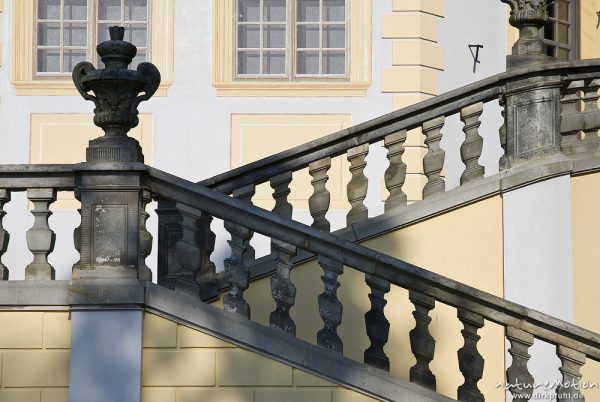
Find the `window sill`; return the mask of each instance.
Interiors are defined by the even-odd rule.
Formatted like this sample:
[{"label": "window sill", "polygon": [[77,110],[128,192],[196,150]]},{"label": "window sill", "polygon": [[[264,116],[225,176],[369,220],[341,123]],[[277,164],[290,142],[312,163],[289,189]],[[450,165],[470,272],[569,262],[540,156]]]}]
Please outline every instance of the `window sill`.
[{"label": "window sill", "polygon": [[[80,96],[72,81],[70,80],[41,80],[37,81],[12,81],[17,96]],[[172,82],[162,82],[159,87],[155,95],[156,96],[166,96],[171,83]]]},{"label": "window sill", "polygon": [[346,82],[216,82],[212,84],[216,88],[217,96],[244,97],[362,97],[366,96],[366,92],[370,85],[369,83]]}]

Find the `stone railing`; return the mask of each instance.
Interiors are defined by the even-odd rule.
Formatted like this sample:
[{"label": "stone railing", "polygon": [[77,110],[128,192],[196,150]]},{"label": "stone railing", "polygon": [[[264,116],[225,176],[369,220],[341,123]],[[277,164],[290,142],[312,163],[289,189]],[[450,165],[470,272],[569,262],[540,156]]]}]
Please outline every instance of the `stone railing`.
[{"label": "stone railing", "polygon": [[[385,214],[398,213],[408,208],[419,208],[419,201],[407,207],[407,197],[402,188],[407,176],[407,167],[403,160],[404,146],[408,130],[422,129],[427,150],[421,162],[427,181],[422,191],[423,200],[439,199],[446,192],[445,181],[441,173],[444,166],[445,152],[440,146],[445,119],[459,113],[465,135],[459,152],[465,167],[460,179],[460,187],[473,187],[484,180],[484,167],[479,164],[484,144],[478,130],[485,102],[499,101],[503,108],[504,123],[499,130],[500,143],[505,153],[500,159],[500,169],[504,173],[527,167],[531,161],[553,156],[576,157],[580,155],[588,155],[597,150],[600,139],[597,135],[600,124],[600,111],[597,104],[600,81],[600,59],[574,62],[541,64],[516,68],[322,138],[279,153],[199,182],[202,185],[251,203],[257,185],[268,183],[273,189],[274,213],[286,218],[292,219],[293,207],[286,200],[294,172],[307,169],[312,178],[313,191],[308,204],[313,220],[311,227],[330,232],[330,224],[326,217],[330,204],[330,194],[326,186],[333,157],[346,157],[350,163],[351,178],[347,186],[347,198],[351,206],[345,219],[348,226],[368,220],[368,210],[364,203],[369,182],[364,173],[369,145],[383,142],[389,163],[383,178],[389,195],[385,201]],[[199,247],[205,254],[214,248],[213,237],[202,237],[206,227],[199,221],[190,226],[194,218],[187,213],[183,213],[184,224],[179,230],[190,241],[197,234],[206,240]],[[252,277],[274,272],[265,269],[271,265],[273,254],[254,261],[254,251],[250,246],[244,255],[245,261],[252,266]],[[159,203],[159,220],[161,229],[169,225],[173,233],[178,217],[172,205]],[[160,260],[168,265],[177,264],[164,254]],[[162,236],[165,232],[161,230],[158,241],[165,245]],[[227,285],[221,276],[220,289]],[[214,288],[205,295],[215,296]]]},{"label": "stone railing", "polygon": [[[364,363],[389,372],[390,362],[384,350],[389,334],[389,324],[384,309],[387,303],[385,296],[394,285],[407,289],[414,308],[415,327],[410,333],[411,350],[417,361],[410,371],[410,380],[432,390],[436,390],[436,378],[428,366],[434,357],[435,341],[429,331],[430,313],[438,303],[456,308],[458,318],[465,328],[461,331],[465,343],[458,353],[459,367],[466,381],[457,389],[458,401],[483,401],[484,397],[476,385],[482,377],[485,361],[476,348],[481,337],[477,332],[488,322],[503,326],[511,346],[508,351],[514,360],[507,371],[507,384],[521,383],[525,386],[511,388],[512,393],[527,401],[533,390],[534,379],[527,367],[529,349],[536,338],[556,346],[556,352],[562,363],[561,370],[564,385],[578,383],[581,376],[580,371],[587,358],[600,362],[600,335],[495,296],[327,233],[253,206],[244,201],[228,197],[213,190],[154,169],[149,168],[150,190],[153,196],[173,202],[200,219],[210,221],[213,217],[223,220],[230,235],[231,256],[225,261],[225,274],[230,287],[223,300],[224,310],[250,318],[251,310],[243,295],[251,283],[245,255],[249,249],[248,240],[253,232],[269,237],[275,254],[274,264],[275,272],[271,279],[271,294],[276,306],[269,318],[269,325],[292,336],[296,334],[296,325],[289,313],[296,299],[296,289],[290,277],[291,259],[298,250],[305,250],[316,255],[323,270],[322,283],[324,291],[318,297],[319,312],[323,322],[322,328],[317,334],[317,344],[342,354],[343,344],[336,330],[342,321],[342,305],[337,296],[338,276],[343,273],[344,267],[364,273],[366,282],[370,289],[369,299],[372,308],[365,316],[365,326],[371,345],[364,353]],[[578,400],[581,396],[578,389],[566,386],[558,389],[559,401]],[[186,293],[189,289],[187,283],[195,275],[172,271],[171,279],[180,276],[183,285],[173,287]]]}]

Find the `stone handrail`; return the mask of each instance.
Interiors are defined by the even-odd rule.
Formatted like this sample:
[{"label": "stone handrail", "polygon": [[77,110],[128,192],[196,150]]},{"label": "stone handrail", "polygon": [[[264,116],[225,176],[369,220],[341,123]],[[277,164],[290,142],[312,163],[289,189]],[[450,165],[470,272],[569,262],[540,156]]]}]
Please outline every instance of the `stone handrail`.
[{"label": "stone handrail", "polygon": [[200,184],[227,194],[231,193],[236,189],[252,184],[257,185],[263,183],[280,174],[305,168],[311,163],[327,157],[336,157],[344,154],[351,148],[384,140],[387,135],[416,128],[433,119],[448,116],[459,112],[464,108],[482,102],[486,102],[503,97],[506,93],[516,89],[506,87],[512,83],[523,83],[521,90],[528,90],[529,79],[557,77],[561,83],[600,77],[600,59],[593,59],[570,62],[560,62],[524,67],[507,71],[426,100],[321,138],[298,146],[198,182]]},{"label": "stone handrail", "polygon": [[[433,357],[435,342],[429,333],[429,311],[433,309],[436,301],[457,308],[458,317],[465,326],[462,333],[466,340],[465,345],[459,352],[460,369],[467,380],[459,391],[459,400],[482,400],[476,385],[483,372],[484,361],[477,351],[478,331],[487,320],[504,326],[512,346],[509,351],[513,357],[513,364],[508,371],[508,384],[518,378],[521,383],[533,383],[533,379],[527,369],[528,349],[536,338],[557,346],[557,353],[563,362],[562,370],[565,381],[580,378],[579,370],[587,358],[600,362],[600,335],[469,286],[324,232],[293,221],[169,174],[150,168],[150,187],[154,196],[171,200],[196,210],[202,215],[223,219],[232,236],[231,242],[232,255],[225,263],[225,273],[232,287],[224,299],[224,309],[249,317],[251,312],[242,295],[248,286],[249,273],[242,256],[247,246],[244,242],[251,230],[270,237],[275,249],[277,270],[271,281],[272,294],[277,306],[270,318],[270,325],[295,335],[295,325],[288,313],[294,302],[296,290],[289,276],[290,258],[298,248],[318,255],[325,274],[322,278],[326,292],[319,297],[319,309],[325,325],[317,337],[318,344],[333,350],[342,351],[342,345],[335,328],[341,321],[341,315],[330,313],[339,302],[334,289],[329,288],[335,280],[326,269],[346,266],[364,273],[367,283],[371,288],[371,311],[365,316],[367,331],[372,346],[365,352],[365,363],[389,371],[389,361],[383,351],[388,335],[389,325],[384,313],[384,296],[390,289],[390,284],[409,290],[410,299],[415,306],[416,327],[411,333],[411,348],[418,362],[411,370],[411,381],[435,390],[435,378],[428,366]],[[478,396],[474,399],[464,399],[466,394]],[[514,388],[512,392],[523,392]]]},{"label": "stone handrail", "polygon": [[[33,207],[31,212],[34,217],[34,225],[26,232],[27,245],[33,256],[33,261],[25,268],[25,279],[30,280],[53,280],[55,276],[55,269],[48,261],[48,255],[53,251],[55,242],[55,233],[49,228],[48,220],[52,213],[49,208],[56,199],[57,191],[73,191],[75,187],[75,175],[73,171],[73,165],[3,165],[0,170],[0,259],[7,250],[10,234],[3,228],[2,221],[6,213],[3,209],[6,203],[10,201],[12,193],[26,191],[28,199]],[[0,261],[0,280],[7,280],[9,276],[9,269]]]}]

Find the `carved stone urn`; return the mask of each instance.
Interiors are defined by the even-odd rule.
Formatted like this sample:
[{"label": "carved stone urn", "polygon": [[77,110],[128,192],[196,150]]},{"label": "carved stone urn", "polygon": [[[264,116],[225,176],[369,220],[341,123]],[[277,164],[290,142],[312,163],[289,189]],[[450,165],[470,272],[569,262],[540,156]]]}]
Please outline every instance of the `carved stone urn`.
[{"label": "carved stone urn", "polygon": [[137,70],[131,70],[127,68],[137,53],[137,48],[132,44],[123,40],[125,28],[114,26],[109,28],[110,40],[100,43],[97,47],[97,51],[102,61],[105,65],[105,69],[96,69],[91,63],[86,61],[78,63],[75,67],[72,74],[74,84],[83,98],[95,102],[94,121],[95,125],[103,129],[106,135],[90,141],[86,156],[87,162],[143,162],[143,154],[138,141],[127,136],[128,131],[138,125],[139,121],[137,107],[141,102],[149,99],[157,90],[161,79],[159,71],[153,64],[146,62],[138,64]]},{"label": "carved stone urn", "polygon": [[540,30],[549,19],[547,11],[548,4],[548,0],[500,0],[504,3],[507,3],[511,8],[509,23],[519,30],[519,38],[512,48],[512,55],[507,58],[508,67],[516,67],[524,65],[540,63],[551,61],[554,59],[546,55],[546,46],[542,41],[540,37]]}]

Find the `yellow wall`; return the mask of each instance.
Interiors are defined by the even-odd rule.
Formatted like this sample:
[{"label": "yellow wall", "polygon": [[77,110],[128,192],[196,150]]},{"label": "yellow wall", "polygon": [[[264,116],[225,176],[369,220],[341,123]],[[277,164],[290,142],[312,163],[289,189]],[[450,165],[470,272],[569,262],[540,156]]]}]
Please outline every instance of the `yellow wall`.
[{"label": "yellow wall", "polygon": [[[600,306],[600,293],[597,288],[600,283],[600,253],[598,253],[598,229],[600,225],[600,212],[595,205],[600,198],[600,173],[596,173],[571,178],[573,234],[573,256],[575,324],[596,332],[600,333],[600,321],[598,317],[598,306]],[[590,381],[600,383],[600,363],[588,360],[582,371],[584,381]],[[600,389],[583,391],[589,401],[600,400]]]},{"label": "yellow wall", "polygon": [[211,336],[146,312],[144,320],[142,390],[142,402],[286,402],[365,402],[374,400],[355,392],[343,388],[289,366],[240,348]]},{"label": "yellow wall", "polygon": [[1,311],[0,316],[0,368],[2,374],[0,378],[0,402],[67,402],[68,398],[69,369],[70,327],[69,314],[65,312],[13,312]]},{"label": "yellow wall", "polygon": [[600,57],[600,48],[597,46],[600,42],[600,30],[596,28],[597,26],[598,18],[596,14],[600,9],[600,0],[580,0],[580,58],[585,59],[596,58]]},{"label": "yellow wall", "polygon": [[[503,296],[502,204],[500,196],[491,198],[378,238],[365,242],[365,246],[375,249],[499,296]],[[462,346],[461,325],[456,316],[456,309],[438,304],[432,312],[431,332],[436,339],[436,352],[431,367],[438,380],[438,391],[450,397],[456,397],[456,389],[462,382],[462,376],[458,369],[457,350]],[[344,308],[344,319],[338,331],[344,343],[344,355],[355,360],[362,361],[364,351],[369,344],[363,322],[364,314],[369,310],[368,289],[363,275],[346,267],[345,272],[340,278],[339,296]],[[408,292],[398,287],[393,287],[387,298],[386,316],[391,323],[390,338],[385,350],[391,361],[391,373],[401,378],[408,378],[408,369],[416,363],[410,350],[408,333],[414,327],[413,306],[408,300]],[[292,318],[296,321],[298,337],[316,345],[316,332],[322,328],[322,321],[318,314],[317,296],[322,292],[321,269],[314,261],[295,268],[292,272],[292,279],[297,288],[296,304],[291,310]],[[479,344],[479,349],[485,360],[484,380],[480,381],[480,386],[488,401],[504,401],[504,392],[495,388],[494,383],[504,378],[504,328],[488,322],[480,332],[482,339]],[[245,295],[252,308],[252,320],[268,326],[268,315],[275,307],[271,296],[269,280],[265,278],[252,283]]]}]

